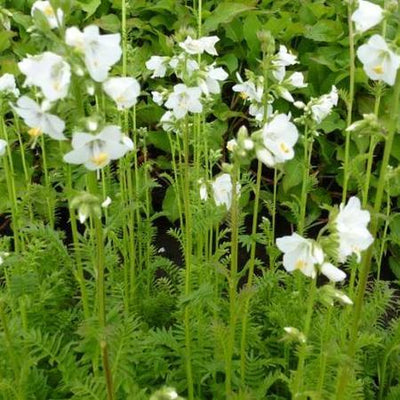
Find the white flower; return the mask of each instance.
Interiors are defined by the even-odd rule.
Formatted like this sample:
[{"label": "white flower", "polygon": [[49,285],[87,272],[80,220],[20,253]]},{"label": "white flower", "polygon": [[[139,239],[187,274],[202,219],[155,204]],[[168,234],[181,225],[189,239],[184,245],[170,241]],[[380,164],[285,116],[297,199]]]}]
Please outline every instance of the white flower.
[{"label": "white flower", "polygon": [[[228,209],[230,209],[232,201],[233,189],[232,181],[230,174],[225,173],[218,176],[212,183],[212,187],[214,200],[217,206],[224,205]],[[238,182],[236,188],[236,193],[239,194],[240,190],[240,185]]]},{"label": "white flower", "polygon": [[4,258],[9,256],[9,253],[7,252],[0,252],[0,265],[2,265],[4,261]]},{"label": "white flower", "polygon": [[339,262],[345,262],[346,258],[353,253],[357,255],[358,263],[361,259],[361,252],[369,247],[373,243],[373,238],[367,228],[370,218],[369,212],[365,210],[361,210],[361,204],[359,199],[353,196],[349,200],[347,205],[345,206],[341,203],[339,213],[336,218],[335,222],[336,228],[339,238]]},{"label": "white flower", "polygon": [[203,179],[200,179],[198,182],[200,186],[199,188],[200,198],[201,200],[206,201],[208,199],[208,195],[207,186]]},{"label": "white flower", "polygon": [[338,282],[344,280],[346,277],[346,273],[341,270],[333,265],[333,264],[326,262],[324,262],[321,267],[321,273],[325,275],[330,281],[334,282]]},{"label": "white flower", "polygon": [[236,139],[232,139],[227,142],[226,147],[229,151],[233,152],[236,147],[237,149],[238,144]]},{"label": "white flower", "polygon": [[304,238],[296,233],[291,234],[293,235],[278,238],[276,242],[278,249],[284,253],[283,260],[283,267],[289,272],[296,270],[300,270],[305,275],[312,278],[316,278],[316,271],[315,264],[323,264],[324,255],[322,250],[319,245],[312,240]]},{"label": "white flower", "polygon": [[279,86],[277,89],[277,94],[281,97],[287,101],[292,102],[294,102],[294,98],[293,97],[289,91],[289,90],[282,86]]},{"label": "white flower", "polygon": [[2,75],[0,79],[0,92],[7,93],[5,94],[10,93],[16,97],[18,97],[20,93],[16,86],[15,77],[11,74],[7,73],[3,75]]},{"label": "white flower", "polygon": [[237,73],[237,78],[240,83],[233,86],[232,91],[239,92],[241,96],[244,100],[255,101],[259,103],[263,102],[263,96],[264,90],[263,81],[261,80],[257,82],[257,86],[252,80],[243,81],[240,75]]},{"label": "white flower", "polygon": [[334,106],[336,106],[338,101],[338,95],[336,87],[332,86],[331,92],[320,97],[311,107],[312,117],[318,124],[322,122],[322,120],[326,118],[329,114]]},{"label": "white flower", "polygon": [[65,140],[66,138],[63,133],[65,128],[65,123],[57,116],[47,112],[51,106],[50,102],[44,101],[40,105],[33,100],[26,96],[22,96],[17,100],[16,106],[12,105],[13,108],[17,113],[31,129],[28,131],[29,135],[35,139],[43,133],[48,135],[55,140]]},{"label": "white flower", "polygon": [[288,84],[296,88],[303,88],[308,86],[308,84],[306,83],[304,83],[304,75],[300,72],[294,72],[286,81]]},{"label": "white flower", "polygon": [[5,140],[1,139],[0,140],[0,156],[3,156],[5,154],[7,146],[7,142]]},{"label": "white flower", "polygon": [[274,66],[272,73],[276,80],[281,83],[284,78],[286,71],[285,67],[292,65],[297,63],[297,57],[289,52],[284,45],[280,45],[278,54],[274,56],[274,60],[271,61]]},{"label": "white flower", "polygon": [[170,111],[168,111],[164,113],[160,120],[162,127],[166,132],[173,131],[176,125],[176,120],[173,113]]},{"label": "white flower", "polygon": [[338,299],[341,302],[346,305],[353,305],[353,302],[348,296],[341,292],[337,290],[335,290],[334,295],[334,297]]},{"label": "white flower", "polygon": [[370,2],[369,1],[359,0],[358,4],[359,4],[358,8],[352,15],[351,20],[355,23],[356,31],[360,32],[360,33],[364,32],[369,29],[378,24],[382,21],[383,17],[383,12],[382,8],[378,5]]},{"label": "white flower", "polygon": [[36,1],[32,6],[31,10],[31,14],[33,17],[36,10],[37,10],[41,12],[45,17],[51,29],[57,28],[62,22],[63,18],[63,12],[61,9],[57,9],[57,16],[54,10],[49,1]]},{"label": "white flower", "polygon": [[296,328],[292,327],[284,327],[283,329],[292,339],[297,340],[303,343],[306,343],[306,339],[305,335]]},{"label": "white flower", "polygon": [[78,28],[74,27],[68,28],[66,31],[66,41],[67,45],[74,47],[79,51],[83,52],[85,64],[92,79],[98,82],[102,82],[107,79],[108,73],[112,65],[119,61],[122,53],[120,42],[120,34],[109,34],[101,35],[99,32],[99,27],[94,25],[90,25],[81,32]]},{"label": "white flower", "polygon": [[108,95],[114,100],[117,105],[118,110],[121,110],[130,108],[137,103],[137,98],[140,94],[140,86],[136,79],[129,77],[113,77],[115,78],[110,78],[103,83],[103,88],[107,95]]},{"label": "white flower", "polygon": [[257,149],[256,154],[258,159],[268,166],[273,166],[278,163],[282,163],[294,157],[294,152],[293,147],[298,139],[298,132],[296,126],[290,122],[290,116],[283,114],[277,114],[269,123],[265,124],[262,133],[263,149]]},{"label": "white flower", "polygon": [[215,44],[220,40],[217,36],[204,37],[197,39],[192,39],[189,35],[184,42],[179,43],[179,46],[189,54],[202,54],[206,52],[211,55],[218,55],[218,54],[215,48]]},{"label": "white flower", "polygon": [[109,206],[112,202],[111,198],[108,195],[105,200],[102,202],[101,207],[104,208],[108,208]]},{"label": "white flower", "polygon": [[152,94],[152,98],[153,100],[156,104],[161,106],[163,103],[163,97],[162,93],[161,93],[157,91],[152,91],[151,94]]},{"label": "white flower", "polygon": [[201,113],[203,108],[200,102],[201,90],[199,87],[188,87],[183,84],[178,84],[174,86],[174,92],[169,95],[168,99],[165,104],[167,108],[171,109],[174,115],[178,120],[184,117],[188,112],[197,113]]},{"label": "white flower", "polygon": [[168,62],[169,58],[170,57],[152,56],[146,63],[146,68],[153,72],[152,77],[151,75],[152,78],[161,77],[161,78],[165,76],[166,74],[166,66]]},{"label": "white flower", "polygon": [[93,135],[83,132],[75,133],[72,140],[72,144],[73,150],[64,155],[64,161],[73,164],[84,164],[87,169],[92,170],[100,169],[109,164],[111,160],[115,160],[124,156],[130,149],[123,141],[124,138],[119,127],[114,125],[106,126],[98,135]]},{"label": "white flower", "polygon": [[50,101],[54,101],[67,97],[71,74],[71,69],[68,63],[64,61],[62,57],[52,52],[45,52],[37,56],[32,56],[24,59],[17,64],[21,72],[26,76],[25,85],[30,86],[38,86],[42,91],[45,97]]},{"label": "white flower", "polygon": [[382,80],[389,85],[394,85],[397,71],[400,65],[400,57],[389,49],[389,48],[383,37],[379,35],[373,35],[368,41],[367,43],[359,47],[357,51],[357,56],[363,64],[364,71],[371,80]]},{"label": "white flower", "polygon": [[220,87],[218,81],[224,81],[228,76],[224,69],[220,67],[216,68],[212,65],[206,68],[206,75],[204,79],[199,79],[199,85],[205,95],[214,94],[220,93]]}]

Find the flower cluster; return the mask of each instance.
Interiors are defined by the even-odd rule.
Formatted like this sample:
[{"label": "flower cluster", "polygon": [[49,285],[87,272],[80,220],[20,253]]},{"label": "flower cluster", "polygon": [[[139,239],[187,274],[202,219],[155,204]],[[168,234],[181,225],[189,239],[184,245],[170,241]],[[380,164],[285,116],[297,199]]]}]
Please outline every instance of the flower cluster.
[{"label": "flower cluster", "polygon": [[294,102],[294,98],[290,92],[295,89],[307,87],[303,74],[299,72],[293,72],[287,73],[286,68],[297,63],[297,57],[289,52],[285,46],[281,45],[277,54],[273,55],[270,61],[270,73],[268,77],[269,83],[268,93],[265,92],[265,81],[264,76],[257,76],[250,71],[246,71],[247,80],[243,81],[242,77],[238,73],[237,76],[239,83],[233,86],[232,90],[239,93],[241,98],[249,104],[249,114],[255,118],[259,123],[263,121],[271,115],[273,111],[272,106],[274,99],[280,97],[290,102]]},{"label": "flower cluster", "polygon": [[178,43],[178,47],[184,51],[178,53],[172,57],[160,56],[153,56],[145,63],[148,70],[152,71],[152,78],[162,78],[169,74],[175,74],[182,82],[175,85],[172,90],[152,91],[153,101],[159,105],[163,105],[168,109],[160,120],[164,130],[168,131],[172,130],[179,131],[178,126],[180,120],[190,113],[197,114],[203,112],[203,99],[220,93],[220,83],[224,81],[229,76],[222,67],[216,67],[215,63],[208,64],[204,61],[199,63],[198,56],[204,53],[214,56],[218,55],[215,46],[219,39],[217,36],[203,37],[195,40],[189,36],[182,42]]},{"label": "flower cluster", "polygon": [[[355,197],[351,197],[347,205],[341,204],[338,213],[334,219],[330,228],[333,232],[329,240],[334,243],[337,250],[337,261],[341,263],[345,262],[347,258],[353,254],[357,255],[357,261],[360,262],[361,258],[361,252],[369,247],[373,243],[373,238],[367,228],[370,217],[369,212],[361,209],[361,205],[359,199]],[[308,277],[315,278],[318,270],[332,282],[338,282],[344,280],[346,276],[344,272],[332,264],[324,253],[322,245],[318,242],[311,239],[304,238],[296,233],[291,235],[278,238],[276,242],[278,248],[284,253],[283,262],[284,268],[289,272],[299,270]]]},{"label": "flower cluster", "polygon": [[[24,121],[29,128],[28,133],[32,140],[32,147],[36,144],[37,138],[44,134],[56,140],[66,140],[65,130],[66,126],[65,121],[49,111],[56,108],[56,102],[66,99],[70,94],[71,80],[76,79],[82,79],[102,83],[102,89],[115,103],[118,110],[128,109],[134,106],[140,93],[140,85],[134,77],[109,77],[109,72],[112,66],[120,60],[122,53],[120,42],[120,34],[101,34],[98,26],[89,25],[81,31],[76,27],[68,27],[65,31],[65,44],[75,50],[70,59],[66,56],[49,51],[45,51],[41,54],[24,58],[18,65],[19,69],[25,76],[24,87],[34,87],[38,89],[35,94],[39,102],[26,95],[19,97],[16,102],[11,104],[12,108]],[[111,161],[122,157],[134,147],[131,140],[123,135],[119,127],[115,126],[107,126],[96,134],[81,132],[73,133],[72,142],[73,150],[64,156],[64,161],[75,164],[83,164],[90,170],[103,168]],[[64,15],[61,9],[54,10],[49,1],[36,1],[32,7],[32,15],[40,13],[45,17],[51,29],[59,28],[63,22]],[[18,97],[19,93],[13,75],[5,74],[0,79],[0,92]],[[77,63],[81,63],[81,67],[76,68]]]},{"label": "flower cluster", "polygon": [[[398,68],[400,67],[400,56],[391,50],[385,39],[380,34],[375,34],[364,44],[359,47],[357,51],[357,56],[363,64],[363,68],[368,77],[373,80],[380,80],[392,86],[394,84]],[[359,0],[358,7],[353,13],[351,19],[355,23],[356,32],[363,33],[372,28],[381,22],[385,17],[385,11],[379,5],[363,0]]]}]

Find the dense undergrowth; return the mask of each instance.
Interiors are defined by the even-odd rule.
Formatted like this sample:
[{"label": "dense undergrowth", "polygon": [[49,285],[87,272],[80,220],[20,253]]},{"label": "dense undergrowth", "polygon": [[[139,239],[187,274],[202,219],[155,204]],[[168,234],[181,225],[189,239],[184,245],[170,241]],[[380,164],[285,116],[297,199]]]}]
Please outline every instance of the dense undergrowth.
[{"label": "dense undergrowth", "polygon": [[399,113],[400,17],[397,1],[247,0],[238,1],[60,0],[43,1],[3,0],[0,7],[0,385],[0,400],[57,399],[157,400],[168,399],[229,399],[400,400],[400,326],[399,303],[400,255],[400,166]]}]

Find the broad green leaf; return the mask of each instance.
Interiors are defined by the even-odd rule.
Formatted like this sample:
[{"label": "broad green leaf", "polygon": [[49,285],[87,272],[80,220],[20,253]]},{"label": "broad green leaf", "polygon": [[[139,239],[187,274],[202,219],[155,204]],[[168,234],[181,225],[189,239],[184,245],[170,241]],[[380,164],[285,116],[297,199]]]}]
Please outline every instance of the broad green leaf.
[{"label": "broad green leaf", "polygon": [[262,30],[262,25],[257,17],[254,13],[250,13],[245,19],[243,26],[243,31],[244,37],[248,46],[253,54],[255,55],[260,52],[260,42],[257,35],[258,31]]},{"label": "broad green leaf", "polygon": [[88,18],[94,14],[99,6],[101,5],[101,0],[79,0],[81,1],[77,1],[76,3],[81,9],[87,13],[87,17],[85,18]]},{"label": "broad green leaf", "polygon": [[121,28],[121,24],[119,18],[114,14],[110,14],[108,15],[102,16],[100,19],[96,20],[96,24],[102,29],[110,32],[117,33],[119,32]]},{"label": "broad green leaf", "polygon": [[[251,10],[255,8],[254,6],[242,4],[240,3],[224,2],[219,4],[208,19],[204,22],[203,26],[203,30],[204,34],[208,33],[217,29],[220,24],[228,23],[232,21],[236,17],[242,13]],[[254,1],[253,3],[255,4],[258,2]]]},{"label": "broad green leaf", "polygon": [[170,185],[167,190],[164,198],[162,207],[168,219],[172,222],[176,221],[179,217],[179,214],[178,201],[177,201],[175,189],[173,185]]},{"label": "broad green leaf", "polygon": [[298,185],[302,182],[303,178],[303,174],[304,168],[303,161],[297,158],[293,158],[295,159],[290,160],[284,164],[285,174],[282,180],[282,185],[284,192],[287,192],[289,189]]},{"label": "broad green leaf", "polygon": [[309,39],[320,42],[336,42],[343,34],[343,30],[342,25],[339,21],[325,20],[321,20],[314,25],[307,27],[304,36]]}]

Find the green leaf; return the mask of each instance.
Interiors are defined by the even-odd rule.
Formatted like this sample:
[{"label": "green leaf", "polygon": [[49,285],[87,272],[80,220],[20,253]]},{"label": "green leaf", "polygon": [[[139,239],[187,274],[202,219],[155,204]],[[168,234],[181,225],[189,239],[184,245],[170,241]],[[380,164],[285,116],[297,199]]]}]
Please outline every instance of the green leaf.
[{"label": "green leaf", "polygon": [[101,0],[81,0],[76,2],[77,5],[80,6],[81,9],[87,13],[86,19],[87,18],[88,18],[94,14],[99,6],[101,5]]},{"label": "green leaf", "polygon": [[343,31],[341,23],[339,21],[325,20],[321,20],[314,25],[306,28],[305,35],[306,38],[311,39],[315,41],[322,42],[333,42],[338,41],[339,37],[343,35]]},{"label": "green leaf", "polygon": [[247,44],[251,51],[255,55],[260,52],[260,42],[256,33],[261,30],[262,26],[257,16],[253,13],[248,15],[245,19],[243,26],[243,33]]},{"label": "green leaf", "polygon": [[4,51],[5,50],[10,47],[10,40],[15,34],[14,32],[10,31],[2,31],[4,32],[0,32],[0,52]]},{"label": "green leaf", "polygon": [[176,221],[179,217],[179,214],[178,201],[177,201],[175,189],[173,185],[170,185],[167,190],[164,198],[162,207],[168,219],[172,222]]},{"label": "green leaf", "polygon": [[228,23],[230,22],[241,13],[254,9],[255,7],[251,5],[247,5],[239,3],[224,2],[219,4],[207,20],[203,23],[203,32],[208,33],[217,29],[220,24]]},{"label": "green leaf", "polygon": [[100,19],[96,20],[96,24],[103,30],[111,32],[116,33],[120,31],[121,25],[119,18],[114,14],[111,14],[103,16]]},{"label": "green leaf", "polygon": [[285,169],[285,175],[282,180],[282,183],[284,192],[287,192],[289,189],[298,185],[302,182],[303,178],[303,174],[304,166],[302,161],[296,158],[295,158],[285,163],[284,167]]},{"label": "green leaf", "polygon": [[342,119],[338,113],[333,111],[323,120],[319,126],[319,128],[325,132],[325,133],[329,133],[334,131],[337,130],[343,130],[346,126],[346,122]]}]

